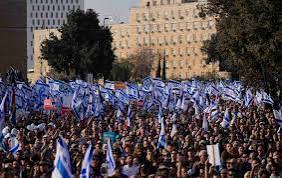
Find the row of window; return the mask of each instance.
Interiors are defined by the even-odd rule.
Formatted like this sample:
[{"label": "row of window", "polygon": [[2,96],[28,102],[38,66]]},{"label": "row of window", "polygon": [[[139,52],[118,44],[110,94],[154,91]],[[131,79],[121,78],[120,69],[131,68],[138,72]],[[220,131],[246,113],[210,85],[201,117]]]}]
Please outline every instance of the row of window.
[{"label": "row of window", "polygon": [[[178,56],[182,57],[187,56],[195,56],[202,55],[202,53],[200,49],[201,48],[193,47],[187,47],[183,48],[179,48],[177,49],[173,48],[169,49],[168,48],[164,50],[165,55],[167,56],[171,56],[175,57]],[[163,51],[160,51],[160,53],[163,53]]]},{"label": "row of window", "polygon": [[54,5],[52,6],[48,5],[44,6],[46,5],[39,6],[41,5],[35,6],[34,4],[32,7],[32,11],[46,11],[44,10],[48,11],[52,10],[54,11],[58,10],[56,11],[66,11],[66,10],[68,11],[73,10],[80,9],[80,5],[76,6],[77,5],[71,5],[73,6],[69,5],[65,6],[66,5],[59,6],[61,5],[56,6]]},{"label": "row of window", "polygon": [[54,3],[58,4],[59,2],[64,3],[69,3],[73,4],[75,2],[77,5],[79,2],[79,0],[30,0],[30,4],[37,3],[35,4],[40,3],[42,3],[40,4],[47,3],[45,4],[52,3],[50,4]]},{"label": "row of window", "polygon": [[59,13],[59,12],[54,13],[56,12],[52,13],[54,12],[47,13],[49,12],[43,13],[44,12],[39,13],[35,12],[37,13],[31,13],[30,16],[32,18],[65,18],[67,15],[67,13],[63,12]]},{"label": "row of window", "polygon": [[66,22],[66,20],[64,19],[45,19],[39,20],[40,19],[36,20],[32,20],[32,26],[37,26],[35,25],[39,26],[42,25],[42,26],[59,25],[59,26],[65,24]]},{"label": "row of window", "polygon": [[[201,30],[212,29],[214,26],[214,22],[212,21],[198,21],[194,22],[173,23],[159,24],[154,24],[141,26],[137,26],[137,28],[136,29],[138,34],[144,33],[167,32],[174,32],[188,30],[186,31],[195,30]],[[127,31],[129,30],[120,30],[122,31],[115,30],[117,31],[113,31],[114,36],[119,37],[117,36],[124,37],[129,37],[130,35],[131,34]]]},{"label": "row of window", "polygon": [[156,21],[160,19],[166,19],[164,20],[175,19],[182,19],[180,20],[187,18],[198,18],[199,12],[195,7],[194,9],[178,10],[173,10],[167,11],[169,10],[164,10],[163,12],[159,11],[154,12],[150,12],[136,13],[135,17],[137,22],[146,21]]},{"label": "row of window", "polygon": [[[193,42],[195,43],[204,41],[210,39],[211,33],[200,33],[198,34],[192,34],[182,35],[166,36],[162,36],[157,38],[153,37],[150,38],[146,36],[147,37],[137,37],[136,41],[136,45],[138,46],[147,45],[160,45],[158,46],[167,45],[171,45],[182,44],[186,43],[189,44]],[[131,45],[129,44],[128,40],[123,40],[125,41],[118,41],[114,42],[114,46],[118,48],[130,48]]]}]

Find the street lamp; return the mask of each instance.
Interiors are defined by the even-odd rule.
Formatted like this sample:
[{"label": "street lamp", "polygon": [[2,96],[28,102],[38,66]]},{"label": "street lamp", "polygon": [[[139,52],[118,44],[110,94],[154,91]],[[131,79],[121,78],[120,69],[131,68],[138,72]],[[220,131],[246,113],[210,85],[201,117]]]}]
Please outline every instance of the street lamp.
[{"label": "street lamp", "polygon": [[103,26],[105,26],[106,19],[107,20],[109,20],[109,18],[107,17],[103,19]]}]

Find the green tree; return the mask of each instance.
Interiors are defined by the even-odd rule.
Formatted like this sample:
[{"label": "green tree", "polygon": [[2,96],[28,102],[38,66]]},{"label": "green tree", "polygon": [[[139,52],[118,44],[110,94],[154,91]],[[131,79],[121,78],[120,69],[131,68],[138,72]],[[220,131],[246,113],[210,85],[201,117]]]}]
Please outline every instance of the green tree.
[{"label": "green tree", "polygon": [[208,16],[216,17],[216,28],[217,32],[211,37],[211,40],[205,42],[204,46],[202,49],[207,55],[207,62],[212,62],[219,61],[221,68],[232,73],[232,76],[236,77],[244,81],[246,85],[249,85],[258,88],[264,88],[276,98],[280,97],[279,93],[282,86],[282,30],[281,26],[282,18],[282,0],[237,0],[231,1],[213,0],[209,0],[205,5],[200,6],[202,19]]},{"label": "green tree", "polygon": [[159,57],[158,64],[156,72],[156,77],[159,78],[161,77],[161,60]]},{"label": "green tree", "polygon": [[113,67],[111,71],[111,80],[116,81],[129,81],[131,76],[131,71],[132,65],[128,60],[124,59],[119,62],[115,62],[113,63]]},{"label": "green tree", "polygon": [[62,26],[59,30],[61,37],[57,37],[51,33],[50,39],[46,39],[42,44],[41,48],[42,58],[48,61],[48,64],[52,66],[55,70],[59,71],[63,71],[69,74],[74,72],[76,76],[80,76],[83,80],[87,73],[92,73],[95,78],[101,73],[105,78],[109,77],[113,62],[115,58],[112,48],[112,36],[110,31],[108,27],[100,26],[99,25],[98,15],[92,10],[87,10],[86,12],[81,10],[71,11],[67,18],[67,23]]},{"label": "green tree", "polygon": [[146,77],[150,76],[153,69],[154,61],[156,57],[156,56],[151,50],[146,48],[142,48],[133,55],[130,56],[128,60],[129,60],[132,65],[131,74],[131,79],[134,80],[142,79]]},{"label": "green tree", "polygon": [[164,80],[165,82],[166,78],[166,58],[165,54],[164,54],[162,66],[162,80]]}]

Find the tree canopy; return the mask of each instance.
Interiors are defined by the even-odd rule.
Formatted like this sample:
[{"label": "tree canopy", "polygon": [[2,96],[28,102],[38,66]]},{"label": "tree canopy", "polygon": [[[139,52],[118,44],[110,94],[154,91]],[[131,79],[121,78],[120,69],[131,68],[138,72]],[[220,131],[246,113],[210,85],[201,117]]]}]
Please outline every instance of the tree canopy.
[{"label": "tree canopy", "polygon": [[245,82],[245,84],[258,88],[264,88],[275,97],[279,97],[280,88],[282,87],[282,30],[281,26],[282,20],[282,1],[280,0],[224,0],[208,0],[205,5],[200,6],[201,10],[200,14],[203,19],[210,15],[216,19],[216,28],[217,32],[213,35],[210,40],[206,41],[202,49],[207,55],[207,62],[212,62],[219,61],[221,68],[229,72],[238,79],[239,78]]},{"label": "tree canopy", "polygon": [[65,71],[68,75],[72,72],[74,72],[76,76],[80,76],[83,80],[87,74],[92,73],[95,78],[99,75],[102,75],[106,78],[108,78],[110,74],[112,68],[112,64],[115,59],[114,53],[112,49],[112,36],[109,28],[99,25],[98,15],[92,10],[87,10],[86,12],[81,10],[71,11],[67,18],[67,23],[62,26],[59,30],[62,36],[58,37],[53,34],[50,35],[50,38],[43,41],[41,48],[42,58],[48,61],[48,64],[52,66],[55,70],[60,71]]}]

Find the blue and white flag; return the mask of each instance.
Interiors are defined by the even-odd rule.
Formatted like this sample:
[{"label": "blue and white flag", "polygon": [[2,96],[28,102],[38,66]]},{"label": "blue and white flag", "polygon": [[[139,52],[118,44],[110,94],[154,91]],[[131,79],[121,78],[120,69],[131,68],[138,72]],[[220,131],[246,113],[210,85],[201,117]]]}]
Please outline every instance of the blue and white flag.
[{"label": "blue and white flag", "polygon": [[244,99],[244,104],[247,108],[248,107],[252,104],[253,99],[253,95],[250,89],[249,88],[246,92]]},{"label": "blue and white flag", "polygon": [[115,83],[111,81],[106,80],[104,84],[104,88],[112,90],[116,89],[115,88]]},{"label": "blue and white flag", "polygon": [[[8,95],[8,91],[7,90],[1,102],[0,107],[0,130],[2,131],[3,127],[4,129],[5,121],[5,105],[6,99]],[[0,138],[2,137],[2,133],[1,131],[0,134]]]},{"label": "blue and white flag", "polygon": [[112,154],[112,150],[111,146],[110,139],[108,139],[107,144],[107,152],[106,156],[107,166],[108,171],[107,169],[108,176],[112,176],[114,173],[116,166],[114,158]]},{"label": "blue and white flag", "polygon": [[71,164],[69,150],[68,152],[68,147],[64,140],[60,135],[57,141],[56,154],[56,156],[54,162],[54,169],[52,173],[52,178],[71,178],[73,177],[71,169]]},{"label": "blue and white flag", "polygon": [[282,126],[282,113],[281,109],[279,110],[273,109],[273,114],[276,120],[280,127]]},{"label": "blue and white flag", "polygon": [[94,152],[92,145],[90,144],[86,152],[83,160],[81,169],[80,178],[90,178],[90,167],[93,156],[93,150]]},{"label": "blue and white flag", "polygon": [[167,146],[167,141],[165,131],[164,119],[161,119],[161,129],[158,141],[157,148],[166,148]]},{"label": "blue and white flag", "polygon": [[12,137],[11,136],[10,141],[11,139],[9,152],[13,154],[14,156],[18,150],[19,150],[20,146],[18,141],[16,137]]},{"label": "blue and white flag", "polygon": [[177,127],[176,123],[173,123],[172,128],[170,135],[171,138],[174,137],[174,136],[177,132]]},{"label": "blue and white flag", "polygon": [[202,127],[203,131],[208,132],[209,128],[208,126],[208,122],[205,116],[203,116],[203,118]]},{"label": "blue and white flag", "polygon": [[228,108],[226,108],[224,115],[223,121],[222,121],[220,125],[225,129],[226,129],[230,127],[231,120],[231,116]]},{"label": "blue and white flag", "polygon": [[271,96],[267,94],[267,93],[263,91],[261,94],[262,94],[262,100],[260,100],[264,103],[267,103],[273,105],[274,103],[274,102],[271,97]]}]

